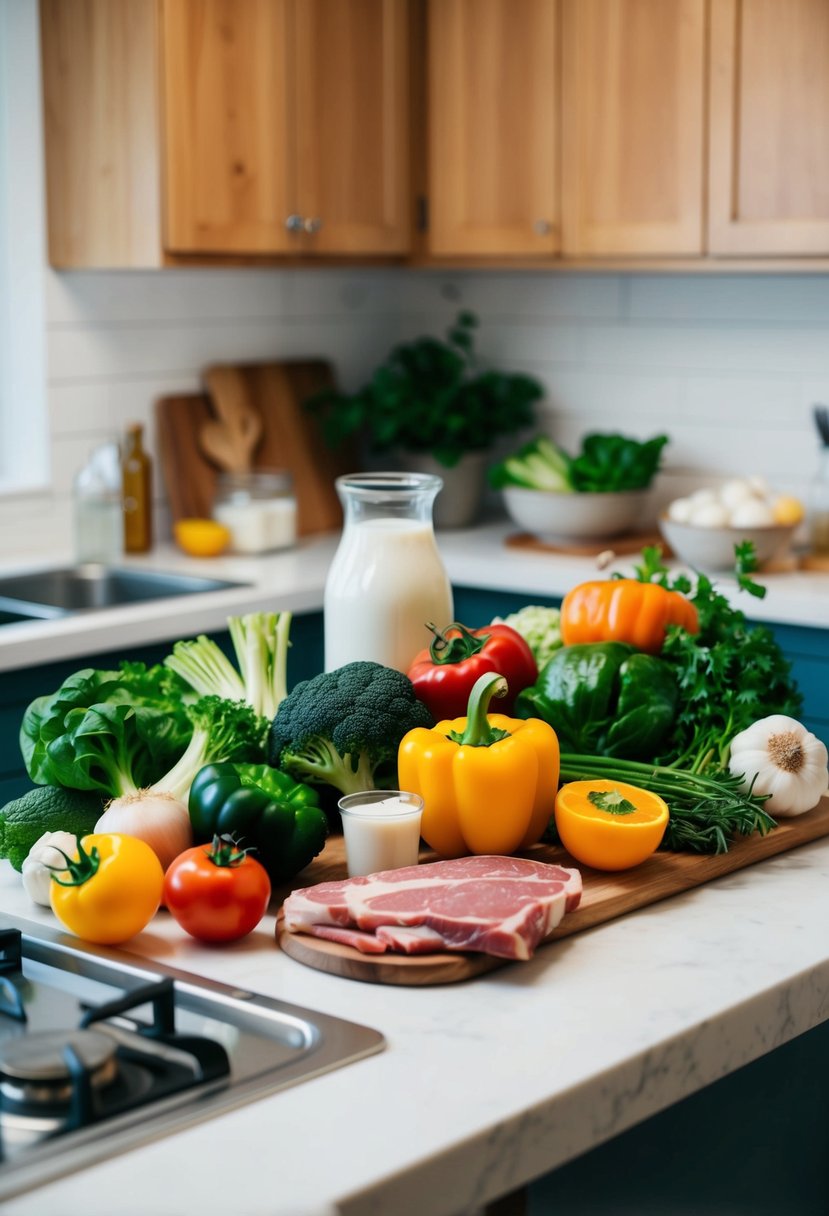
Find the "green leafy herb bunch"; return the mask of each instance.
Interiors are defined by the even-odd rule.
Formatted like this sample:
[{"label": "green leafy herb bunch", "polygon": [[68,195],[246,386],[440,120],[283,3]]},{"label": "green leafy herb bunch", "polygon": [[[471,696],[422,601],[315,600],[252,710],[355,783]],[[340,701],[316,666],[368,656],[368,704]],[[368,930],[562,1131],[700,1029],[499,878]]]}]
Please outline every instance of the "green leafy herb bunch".
[{"label": "green leafy herb bunch", "polygon": [[428,336],[395,347],[363,388],[351,395],[327,389],[306,401],[307,408],[319,418],[325,440],[334,449],[353,436],[360,437],[374,454],[399,449],[428,454],[445,467],[455,467],[465,453],[489,450],[499,437],[535,424],[534,404],[544,395],[541,384],[529,376],[484,368],[479,364],[474,347],[474,333],[479,321],[474,313],[461,310],[444,340]]}]

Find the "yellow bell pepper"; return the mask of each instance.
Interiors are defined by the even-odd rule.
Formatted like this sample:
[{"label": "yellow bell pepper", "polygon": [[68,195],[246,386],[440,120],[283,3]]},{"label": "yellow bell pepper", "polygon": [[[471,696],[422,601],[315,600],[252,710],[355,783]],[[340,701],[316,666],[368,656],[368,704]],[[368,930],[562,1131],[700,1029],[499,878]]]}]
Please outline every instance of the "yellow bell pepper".
[{"label": "yellow bell pepper", "polygon": [[50,899],[53,912],[65,927],[84,940],[112,946],[126,941],[142,930],[154,916],[161,902],[165,871],[151,847],[140,839],[116,833],[93,833],[78,841],[74,858],[64,853],[65,868],[53,870]]},{"label": "yellow bell pepper", "polygon": [[505,678],[492,672],[480,676],[470,693],[467,717],[438,722],[434,728],[414,728],[401,739],[398,755],[399,788],[419,794],[424,800],[421,833],[426,843],[445,858],[476,854],[508,855],[539,841],[553,813],[559,773],[559,745],[554,729],[540,719],[515,719],[487,712],[491,696],[504,696],[508,688]]}]

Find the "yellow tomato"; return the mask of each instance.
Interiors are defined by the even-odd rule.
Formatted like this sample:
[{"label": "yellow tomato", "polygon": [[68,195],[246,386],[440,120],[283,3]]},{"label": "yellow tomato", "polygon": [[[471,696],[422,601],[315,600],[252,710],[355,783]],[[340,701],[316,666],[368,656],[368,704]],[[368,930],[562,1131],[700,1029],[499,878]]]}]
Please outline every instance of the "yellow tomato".
[{"label": "yellow tomato", "polygon": [[96,833],[83,837],[65,870],[53,873],[50,889],[50,902],[56,917],[72,932],[86,941],[112,945],[124,942],[142,930],[153,917],[161,902],[164,874],[161,864],[151,847],[140,839],[115,833]]},{"label": "yellow tomato", "polygon": [[804,517],[804,507],[800,500],[792,496],[780,495],[772,502],[772,508],[775,524],[798,524]]},{"label": "yellow tomato", "polygon": [[217,521],[199,518],[188,518],[177,521],[174,525],[174,536],[180,548],[190,556],[217,556],[226,549],[231,539],[231,534],[228,528]]},{"label": "yellow tomato", "polygon": [[658,848],[668,824],[669,812],[666,803],[657,795],[633,785],[601,779],[570,782],[562,786],[557,795],[555,806],[555,823],[561,842],[574,859],[595,869],[611,871],[626,869],[642,863]]}]

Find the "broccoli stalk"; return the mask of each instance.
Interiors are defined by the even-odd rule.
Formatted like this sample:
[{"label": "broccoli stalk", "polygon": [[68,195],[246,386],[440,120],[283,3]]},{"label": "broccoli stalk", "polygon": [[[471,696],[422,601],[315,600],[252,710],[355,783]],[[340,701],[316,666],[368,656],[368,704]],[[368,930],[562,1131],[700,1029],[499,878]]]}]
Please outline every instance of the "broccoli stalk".
[{"label": "broccoli stalk", "polygon": [[188,714],[193,724],[193,733],[185,752],[170,770],[150,787],[153,791],[169,793],[186,804],[192,782],[199,770],[205,765],[222,761],[258,761],[261,757],[263,735],[269,724],[245,703],[227,701],[216,696],[202,697],[193,707],[188,707]]},{"label": "broccoli stalk", "polygon": [[173,671],[202,696],[215,696],[231,701],[243,701],[250,705],[256,714],[272,719],[287,693],[287,655],[292,614],[260,612],[228,618],[228,627],[239,667],[238,671],[215,642],[202,634],[195,639],[175,642],[172,655],[165,657],[164,665]]},{"label": "broccoli stalk", "polygon": [[402,737],[411,729],[435,724],[429,710],[417,699],[411,681],[401,672],[372,662],[358,661],[299,683],[280,704],[272,725],[267,746],[267,761],[301,781],[334,787],[344,794],[373,789],[395,787],[397,780],[397,752]]},{"label": "broccoli stalk", "polygon": [[369,790],[375,788],[374,776],[376,765],[372,765],[367,752],[339,754],[332,742],[320,737],[313,737],[305,741],[302,749],[286,755],[285,762],[293,779],[334,786],[344,795]]}]

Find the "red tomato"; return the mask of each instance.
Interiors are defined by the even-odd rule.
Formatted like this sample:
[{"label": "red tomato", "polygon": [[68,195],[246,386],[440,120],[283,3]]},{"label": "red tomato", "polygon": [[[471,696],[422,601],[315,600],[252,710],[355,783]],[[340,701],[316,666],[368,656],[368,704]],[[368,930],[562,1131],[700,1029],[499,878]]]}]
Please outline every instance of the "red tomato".
[{"label": "red tomato", "polygon": [[250,933],[260,921],[266,912],[271,892],[270,878],[260,863],[240,849],[227,837],[214,837],[212,845],[199,845],[186,850],[173,860],[165,873],[163,898],[168,910],[185,931],[197,939],[208,942],[223,942],[236,940]]}]

